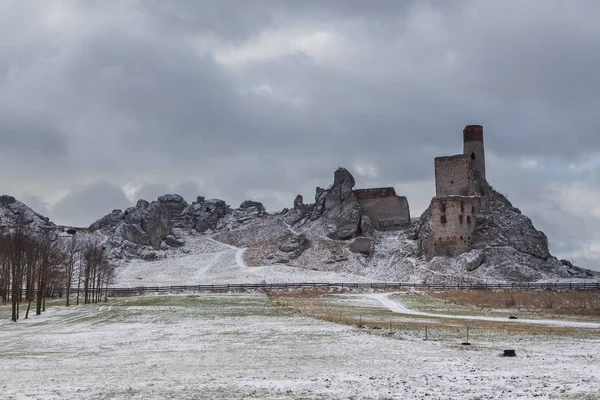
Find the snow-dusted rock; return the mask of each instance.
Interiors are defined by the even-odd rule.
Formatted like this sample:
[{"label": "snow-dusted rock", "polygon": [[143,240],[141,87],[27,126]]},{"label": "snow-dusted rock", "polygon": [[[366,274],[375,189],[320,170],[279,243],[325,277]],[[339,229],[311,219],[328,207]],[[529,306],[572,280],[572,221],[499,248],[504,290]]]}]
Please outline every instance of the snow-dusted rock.
[{"label": "snow-dusted rock", "polygon": [[329,190],[323,190],[317,187],[316,202],[315,207],[311,216],[311,220],[320,222],[327,236],[333,239],[346,240],[356,236],[358,231],[361,217],[361,212],[360,205],[356,196],[352,191],[355,184],[353,176],[344,168],[339,168],[334,175],[334,184]]},{"label": "snow-dusted rock", "polygon": [[185,219],[184,210],[188,207],[188,203],[179,195],[175,194],[169,194],[158,197],[158,201],[165,206],[168,212],[171,223],[173,227],[185,227]]},{"label": "snow-dusted rock", "polygon": [[211,230],[216,230],[220,220],[224,218],[228,214],[232,212],[231,208],[222,200],[216,199],[206,200],[202,197],[198,197],[198,201],[193,203],[186,208],[182,213],[185,215],[186,225],[201,233]]},{"label": "snow-dusted rock", "polygon": [[124,213],[120,210],[116,210],[90,225],[90,230],[95,231],[101,230],[110,233],[118,235],[130,242],[139,245],[147,245],[159,250],[162,241],[171,231],[171,222],[168,210],[163,203],[156,201],[149,203],[146,201],[138,201],[136,207],[130,207]]},{"label": "snow-dusted rock", "polygon": [[369,255],[373,252],[373,247],[374,243],[373,239],[364,237],[358,237],[351,243],[349,248],[351,252]]},{"label": "snow-dusted rock", "polygon": [[34,211],[26,205],[13,197],[13,196],[3,195],[0,198],[0,227],[13,227],[17,222],[32,230],[47,229],[55,229],[56,227],[48,218]]}]

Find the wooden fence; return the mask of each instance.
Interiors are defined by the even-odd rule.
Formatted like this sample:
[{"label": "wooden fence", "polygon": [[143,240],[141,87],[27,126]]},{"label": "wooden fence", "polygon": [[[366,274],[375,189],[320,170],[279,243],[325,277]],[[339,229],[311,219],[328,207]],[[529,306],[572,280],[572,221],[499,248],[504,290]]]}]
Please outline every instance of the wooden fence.
[{"label": "wooden fence", "polygon": [[[221,284],[199,285],[159,286],[125,287],[110,287],[102,290],[109,296],[123,296],[135,294],[179,292],[191,291],[198,292],[220,292],[256,290],[260,291],[271,290],[300,289],[335,289],[382,290],[405,289],[411,288],[423,290],[542,290],[570,291],[579,290],[600,290],[600,282],[574,283],[489,283],[477,284],[473,283],[451,284],[428,284],[395,282],[389,283],[374,282],[370,283],[331,283],[306,282],[302,283],[270,283],[248,284]],[[76,292],[75,288],[72,293]]]}]

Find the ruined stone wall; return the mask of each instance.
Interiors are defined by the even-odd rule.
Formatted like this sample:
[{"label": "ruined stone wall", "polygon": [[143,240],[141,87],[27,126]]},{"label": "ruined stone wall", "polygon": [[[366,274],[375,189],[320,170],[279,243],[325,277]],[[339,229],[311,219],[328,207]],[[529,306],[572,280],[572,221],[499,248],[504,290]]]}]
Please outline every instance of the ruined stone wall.
[{"label": "ruined stone wall", "polygon": [[436,192],[436,197],[453,196],[468,196],[473,194],[473,187],[470,156],[466,155],[457,155],[446,157],[439,157],[435,158],[435,170]]},{"label": "ruined stone wall", "polygon": [[406,226],[410,224],[410,215],[408,198],[394,195],[385,197],[358,197],[362,213],[370,218],[374,228],[381,231],[396,230]]},{"label": "ruined stone wall", "polygon": [[433,199],[431,204],[432,216],[432,237],[433,246],[430,247],[428,257],[439,256],[448,256],[453,257],[472,249],[473,237],[476,221],[476,216],[481,206],[481,198],[476,196],[449,196],[447,197],[437,197]]}]

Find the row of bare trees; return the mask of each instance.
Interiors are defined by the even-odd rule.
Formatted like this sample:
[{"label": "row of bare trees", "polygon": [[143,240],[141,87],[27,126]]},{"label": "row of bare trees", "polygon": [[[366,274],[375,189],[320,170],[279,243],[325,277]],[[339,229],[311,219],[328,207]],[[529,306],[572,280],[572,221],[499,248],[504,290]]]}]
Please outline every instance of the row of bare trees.
[{"label": "row of bare trees", "polygon": [[19,320],[21,304],[28,303],[24,318],[28,318],[34,299],[36,316],[46,310],[46,299],[65,296],[68,307],[72,296],[76,297],[76,303],[79,304],[81,298],[85,304],[102,301],[103,288],[105,291],[113,275],[113,267],[109,261],[104,247],[97,241],[90,240],[84,241],[79,239],[76,234],[63,238],[52,229],[31,230],[24,224],[17,221],[14,226],[0,232],[0,297],[4,306],[10,302],[12,309],[11,319],[15,322]]}]

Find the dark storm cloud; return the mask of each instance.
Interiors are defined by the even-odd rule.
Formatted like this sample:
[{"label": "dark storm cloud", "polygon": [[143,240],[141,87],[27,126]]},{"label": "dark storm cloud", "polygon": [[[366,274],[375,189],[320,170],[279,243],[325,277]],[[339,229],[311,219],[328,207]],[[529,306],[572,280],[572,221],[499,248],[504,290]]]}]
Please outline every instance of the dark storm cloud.
[{"label": "dark storm cloud", "polygon": [[329,1],[171,1],[57,2],[10,1],[0,5],[0,130],[2,141],[0,167],[12,175],[0,175],[0,185],[14,195],[38,195],[35,204],[54,203],[68,190],[69,194],[48,210],[59,223],[89,224],[114,208],[123,207],[140,197],[152,200],[165,192],[179,193],[190,202],[198,195],[223,198],[235,206],[248,197],[263,201],[270,211],[290,206],[297,192],[311,202],[315,186],[328,186],[338,165],[351,169],[360,187],[396,185],[409,198],[413,215],[423,211],[434,193],[433,157],[461,153],[462,127],[474,123],[484,124],[489,180],[547,232],[554,251],[600,265],[600,239],[593,230],[600,217],[585,198],[597,196],[597,161],[600,157],[599,110],[600,30],[596,20],[600,7],[597,1],[391,1],[366,2],[361,0]]}]

